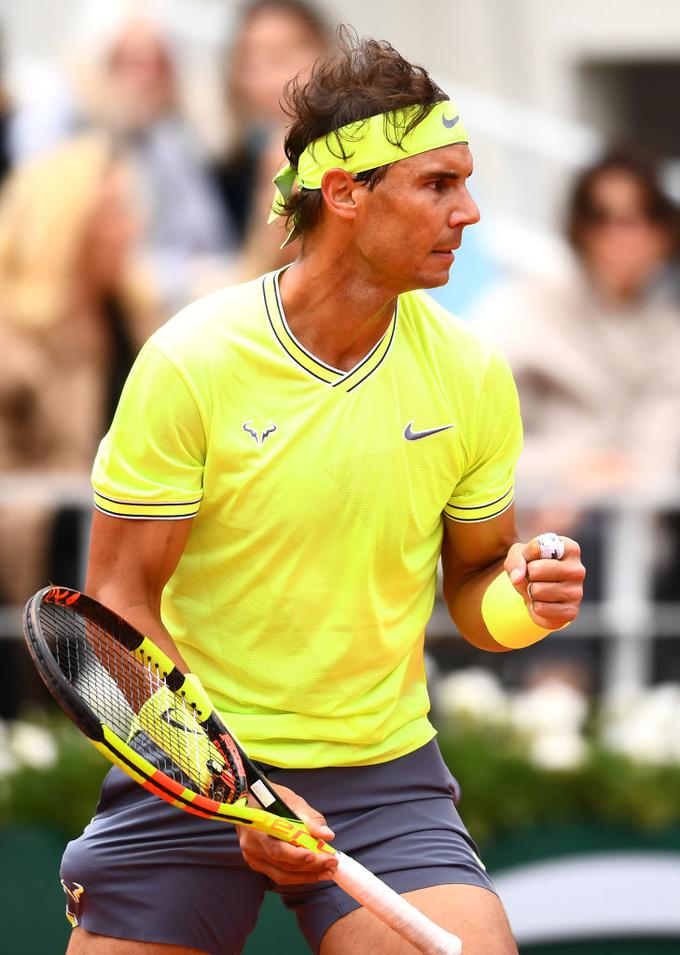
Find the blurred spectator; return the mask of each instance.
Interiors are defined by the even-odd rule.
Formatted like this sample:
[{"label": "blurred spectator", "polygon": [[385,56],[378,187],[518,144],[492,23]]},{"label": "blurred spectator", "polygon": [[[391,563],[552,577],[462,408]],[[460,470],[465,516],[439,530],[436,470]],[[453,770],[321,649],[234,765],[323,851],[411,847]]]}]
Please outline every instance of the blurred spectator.
[{"label": "blurred spectator", "polygon": [[[132,204],[129,171],[104,137],[89,133],[23,166],[8,178],[0,204],[0,472],[50,472],[86,474],[137,349],[159,321],[152,297],[130,262],[130,250],[138,232],[139,218]],[[46,580],[54,516],[48,508],[4,505],[0,509],[0,595],[4,601],[17,604]]]},{"label": "blurred spectator", "polygon": [[221,208],[192,136],[182,118],[179,105],[178,59],[160,21],[153,19],[146,6],[126,0],[89,4],[72,40],[67,74],[20,110],[14,123],[12,138],[16,158],[20,162],[87,128],[101,128],[113,135],[135,172],[139,194],[145,208],[143,244],[154,267],[170,311],[192,297],[195,273],[212,266],[215,257],[235,248],[236,238],[230,219]]},{"label": "blurred spectator", "polygon": [[311,67],[316,60],[330,50],[330,34],[321,14],[303,0],[252,0],[243,10],[231,51],[225,62],[225,93],[233,131],[230,149],[213,165],[213,175],[226,215],[233,219],[245,248],[246,261],[242,270],[255,275],[291,260],[295,254],[295,245],[281,252],[279,246],[285,236],[282,222],[266,226],[273,193],[272,179],[285,160],[283,152],[283,134],[287,119],[281,104],[283,89],[287,81]]},{"label": "blurred spectator", "polygon": [[[632,492],[667,486],[677,477],[680,453],[680,313],[664,289],[664,273],[679,247],[678,211],[660,187],[654,166],[630,151],[611,152],[577,178],[571,193],[567,231],[577,264],[573,273],[560,284],[539,284],[535,281],[512,281],[488,294],[475,314],[481,328],[502,347],[513,369],[520,393],[525,431],[525,447],[518,471],[518,485],[535,503],[546,505],[535,514],[536,527],[556,526],[562,534],[574,530],[583,509],[613,491]],[[564,502],[557,514],[548,502]]]},{"label": "blurred spectator", "polygon": [[10,125],[12,113],[11,112],[10,100],[3,83],[4,75],[4,62],[2,44],[2,39],[0,36],[0,184],[3,182],[11,166],[10,149]]}]

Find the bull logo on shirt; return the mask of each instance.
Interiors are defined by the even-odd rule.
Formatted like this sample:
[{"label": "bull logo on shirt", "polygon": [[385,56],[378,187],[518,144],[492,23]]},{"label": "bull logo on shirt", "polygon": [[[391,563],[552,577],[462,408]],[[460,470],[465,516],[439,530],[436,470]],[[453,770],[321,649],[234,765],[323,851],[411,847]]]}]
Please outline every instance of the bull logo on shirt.
[{"label": "bull logo on shirt", "polygon": [[81,897],[85,891],[83,886],[77,882],[71,882],[61,879],[61,884],[67,897],[67,902],[65,914],[72,927],[76,927],[79,925],[80,905]]},{"label": "bull logo on shirt", "polygon": [[263,427],[259,427],[259,423],[256,424],[252,418],[242,424],[243,430],[252,436],[258,446],[262,446],[266,438],[275,431],[277,430],[276,424],[269,420]]}]

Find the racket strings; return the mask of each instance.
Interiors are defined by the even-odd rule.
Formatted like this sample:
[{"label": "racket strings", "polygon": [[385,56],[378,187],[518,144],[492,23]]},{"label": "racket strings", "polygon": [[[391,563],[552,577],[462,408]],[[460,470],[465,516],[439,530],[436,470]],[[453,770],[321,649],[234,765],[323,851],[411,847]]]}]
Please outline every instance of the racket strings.
[{"label": "racket strings", "polygon": [[157,666],[139,654],[128,651],[107,628],[69,608],[53,604],[43,604],[41,608],[41,626],[61,671],[101,722],[156,768],[185,787],[223,802],[232,802],[243,793],[242,776],[223,741],[218,749],[198,721],[194,710],[182,696],[170,690]]}]

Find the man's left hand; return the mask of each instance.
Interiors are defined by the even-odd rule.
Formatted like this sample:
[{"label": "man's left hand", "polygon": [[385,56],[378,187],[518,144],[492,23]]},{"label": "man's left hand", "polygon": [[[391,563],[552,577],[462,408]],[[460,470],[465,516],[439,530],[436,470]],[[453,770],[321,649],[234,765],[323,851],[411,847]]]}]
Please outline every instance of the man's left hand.
[{"label": "man's left hand", "polygon": [[515,588],[524,598],[530,615],[536,624],[546,629],[556,630],[571,622],[577,617],[583,596],[583,583],[586,571],[580,559],[580,548],[577,542],[569,538],[561,537],[564,547],[564,556],[560,559],[542,559],[536,537],[526,544],[518,543],[511,546],[504,564],[504,568]]}]

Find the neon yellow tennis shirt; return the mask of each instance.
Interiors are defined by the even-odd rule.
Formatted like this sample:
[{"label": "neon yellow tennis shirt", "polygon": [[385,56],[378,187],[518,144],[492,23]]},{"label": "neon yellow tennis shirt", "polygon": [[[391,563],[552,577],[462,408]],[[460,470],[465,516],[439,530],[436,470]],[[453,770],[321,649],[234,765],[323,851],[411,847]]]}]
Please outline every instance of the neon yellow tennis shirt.
[{"label": "neon yellow tennis shirt", "polygon": [[494,518],[512,503],[513,468],[522,442],[516,389],[506,363],[422,291],[400,295],[394,319],[374,349],[349,372],[333,369],[306,352],[288,330],[278,291],[278,272],[252,282],[216,293],[189,306],[152,336],[140,354],[126,384],[111,428],[100,447],[92,475],[97,509],[128,519],[194,519],[185,551],[163,594],[162,619],[186,660],[251,755],[274,765],[302,767],[375,763],[406,754],[433,738],[423,661],[423,635],[433,604],[444,517],[469,522]]}]

